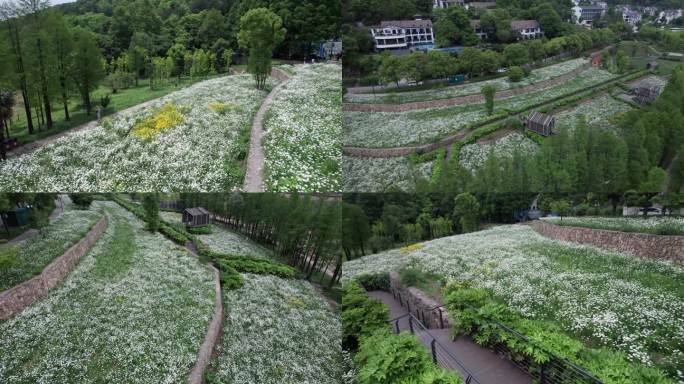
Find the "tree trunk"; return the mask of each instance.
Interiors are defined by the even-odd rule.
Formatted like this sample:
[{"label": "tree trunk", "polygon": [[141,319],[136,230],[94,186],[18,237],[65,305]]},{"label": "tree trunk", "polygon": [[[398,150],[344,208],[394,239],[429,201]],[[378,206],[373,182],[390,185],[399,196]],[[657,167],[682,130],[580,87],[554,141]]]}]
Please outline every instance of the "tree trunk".
[{"label": "tree trunk", "polygon": [[61,93],[64,111],[65,113],[65,120],[68,121],[70,120],[69,112],[68,107],[68,98],[66,90],[66,80],[64,76],[65,75],[60,75],[60,81]]},{"label": "tree trunk", "polygon": [[4,146],[5,137],[4,132],[5,134],[5,129],[6,125],[4,119],[0,119],[0,159],[5,160],[6,160],[5,145]]}]

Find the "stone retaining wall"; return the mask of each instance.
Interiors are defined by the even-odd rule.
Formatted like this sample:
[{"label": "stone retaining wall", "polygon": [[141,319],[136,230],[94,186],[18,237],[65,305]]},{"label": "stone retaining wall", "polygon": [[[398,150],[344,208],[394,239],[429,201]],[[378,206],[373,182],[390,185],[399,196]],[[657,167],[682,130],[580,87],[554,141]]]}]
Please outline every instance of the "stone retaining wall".
[{"label": "stone retaining wall", "polygon": [[45,267],[40,274],[1,293],[0,294],[0,320],[4,320],[23,310],[37,300],[47,295],[48,292],[62,281],[71,271],[76,265],[82,256],[88,252],[108,226],[107,216],[103,216],[89,231],[84,237]]},{"label": "stone retaining wall", "polygon": [[402,306],[406,307],[409,312],[422,321],[426,328],[431,329],[442,328],[446,328],[452,325],[447,312],[445,308],[433,309],[441,304],[430,297],[420,290],[414,287],[406,287],[402,284],[398,274],[395,272],[390,272],[390,292],[401,302]]},{"label": "stone retaining wall", "polygon": [[215,279],[215,290],[216,294],[215,305],[215,311],[204,339],[199,351],[196,362],[191,371],[188,380],[188,384],[201,384],[203,381],[203,374],[210,362],[214,348],[221,335],[221,331],[223,315],[223,308],[220,281],[220,273],[213,265],[209,264],[209,267],[213,270]]},{"label": "stone retaining wall", "polygon": [[274,67],[273,67],[271,71],[271,77],[273,77],[282,82],[283,81],[287,80],[292,76],[280,68]]},{"label": "stone retaining wall", "polygon": [[[480,103],[484,102],[484,97],[481,93],[472,95],[460,96],[452,98],[415,102],[396,104],[349,103],[343,103],[343,111],[383,112],[404,112],[414,110],[419,110],[453,106],[472,103]],[[502,99],[543,89],[574,79],[578,74],[587,69],[590,65],[584,65],[572,71],[560,76],[521,87],[507,90],[498,91],[495,96],[496,99]]]},{"label": "stone retaining wall", "polygon": [[556,225],[539,220],[536,220],[528,224],[540,234],[553,239],[566,241],[595,246],[607,250],[629,253],[641,257],[664,260],[672,260],[684,264],[684,236],[670,236],[641,233],[625,232]]}]

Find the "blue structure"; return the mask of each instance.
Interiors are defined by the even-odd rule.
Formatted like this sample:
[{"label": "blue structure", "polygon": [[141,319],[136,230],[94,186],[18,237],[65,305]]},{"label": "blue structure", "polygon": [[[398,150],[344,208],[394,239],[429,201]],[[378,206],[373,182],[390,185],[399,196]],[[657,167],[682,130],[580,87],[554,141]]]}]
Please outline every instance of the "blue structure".
[{"label": "blue structure", "polygon": [[427,52],[432,50],[436,50],[447,53],[458,53],[462,51],[464,47],[452,47],[440,48],[436,48],[435,44],[423,44],[421,45],[416,45],[414,48],[417,50]]}]

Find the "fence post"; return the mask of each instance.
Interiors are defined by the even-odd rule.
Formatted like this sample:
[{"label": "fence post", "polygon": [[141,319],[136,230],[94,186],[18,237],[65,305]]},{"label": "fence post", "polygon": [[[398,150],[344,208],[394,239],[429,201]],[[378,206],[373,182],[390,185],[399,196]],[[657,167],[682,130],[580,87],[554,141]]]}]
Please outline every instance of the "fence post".
[{"label": "fence post", "polygon": [[410,331],[413,335],[414,332],[412,318],[412,316],[410,316],[410,313],[408,318],[409,320],[409,325]]},{"label": "fence post", "polygon": [[431,350],[434,364],[435,363],[437,363],[436,350],[435,343],[436,345],[436,341],[433,337],[433,339],[431,342]]},{"label": "fence post", "polygon": [[441,308],[438,308],[439,316],[440,325],[440,329],[443,329],[444,327],[443,321],[442,312]]}]

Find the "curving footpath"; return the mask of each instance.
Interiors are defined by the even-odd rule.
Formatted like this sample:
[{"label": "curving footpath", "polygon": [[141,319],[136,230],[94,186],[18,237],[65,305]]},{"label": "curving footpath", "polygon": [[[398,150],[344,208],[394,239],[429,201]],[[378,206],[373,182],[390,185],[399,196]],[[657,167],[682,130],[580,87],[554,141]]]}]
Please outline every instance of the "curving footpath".
[{"label": "curving footpath", "polygon": [[[207,266],[213,270],[215,282],[215,310],[208,328],[203,342],[198,353],[196,361],[188,377],[188,384],[202,384],[204,372],[210,363],[213,351],[221,333],[223,317],[223,308],[222,295],[220,281],[220,272],[210,262]],[[187,242],[185,247],[193,256],[198,257],[197,249],[193,242]]]},{"label": "curving footpath", "polygon": [[277,68],[272,68],[271,75],[281,81],[269,94],[260,107],[254,119],[251,130],[249,154],[248,153],[243,191],[248,192],[264,192],[265,188],[264,184],[263,171],[265,157],[262,146],[262,140],[264,133],[263,124],[263,120],[270,106],[281,88],[286,84],[290,77],[287,73]]},{"label": "curving footpath", "polygon": [[[415,110],[431,109],[458,105],[484,102],[484,96],[481,94],[468,95],[451,98],[396,104],[353,103],[343,103],[343,111],[358,112],[403,112]],[[495,99],[503,99],[547,88],[565,82],[574,78],[579,74],[589,68],[589,63],[560,76],[517,88],[500,91],[496,93]]]}]

